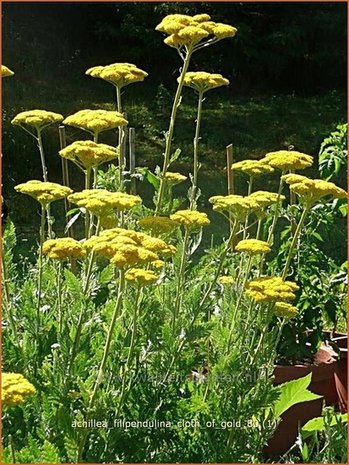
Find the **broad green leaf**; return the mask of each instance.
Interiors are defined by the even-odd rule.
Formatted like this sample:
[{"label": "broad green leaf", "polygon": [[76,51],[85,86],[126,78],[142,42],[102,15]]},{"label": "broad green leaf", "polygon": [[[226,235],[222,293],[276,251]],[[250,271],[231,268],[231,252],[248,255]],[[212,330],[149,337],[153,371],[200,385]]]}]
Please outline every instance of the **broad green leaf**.
[{"label": "broad green leaf", "polygon": [[280,390],[280,396],[274,406],[274,417],[278,418],[287,410],[294,405],[302,402],[315,400],[323,397],[313,393],[307,389],[310,385],[311,379],[312,374],[310,373],[304,377],[294,380],[285,383],[279,386]]},{"label": "broad green leaf", "polygon": [[[301,432],[304,439],[308,438],[310,436],[315,432],[322,431],[325,429],[324,418],[322,417],[317,417],[310,420],[301,428]],[[333,417],[331,421],[329,426],[334,426],[338,424],[339,423],[346,423],[347,421],[347,414],[338,414]]]},{"label": "broad green leaf", "polygon": [[148,168],[144,167],[140,167],[136,168],[136,171],[142,175],[146,180],[148,182],[157,190],[158,190],[160,185],[160,181],[159,178],[154,175]]}]

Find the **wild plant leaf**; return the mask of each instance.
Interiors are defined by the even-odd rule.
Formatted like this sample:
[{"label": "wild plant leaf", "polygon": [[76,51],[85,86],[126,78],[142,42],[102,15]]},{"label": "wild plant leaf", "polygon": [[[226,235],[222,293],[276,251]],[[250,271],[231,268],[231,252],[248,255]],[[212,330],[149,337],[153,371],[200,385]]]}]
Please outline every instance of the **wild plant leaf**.
[{"label": "wild plant leaf", "polygon": [[[325,431],[325,427],[324,417],[317,417],[310,420],[301,428],[301,432],[304,439],[306,439],[311,436],[315,432]],[[347,413],[344,414],[336,414],[331,420],[328,426],[334,426],[340,423],[347,423]]]},{"label": "wild plant leaf", "polygon": [[64,271],[65,283],[67,288],[72,295],[76,297],[82,297],[83,294],[82,283],[70,270],[66,269]]},{"label": "wild plant leaf", "polygon": [[181,153],[181,149],[177,148],[175,152],[172,155],[170,159],[170,164],[171,164],[176,161],[179,157]]},{"label": "wild plant leaf", "polygon": [[59,463],[61,462],[59,453],[55,446],[48,441],[46,439],[42,447],[41,462],[44,463]]},{"label": "wild plant leaf", "polygon": [[155,188],[155,190],[158,190],[160,186],[160,182],[159,178],[152,173],[148,168],[144,167],[137,167],[136,170],[139,173],[143,176],[143,178]]},{"label": "wild plant leaf", "polygon": [[66,225],[65,228],[64,232],[67,233],[67,232],[71,227],[78,219],[81,215],[83,213],[80,211],[74,215],[69,221]]}]

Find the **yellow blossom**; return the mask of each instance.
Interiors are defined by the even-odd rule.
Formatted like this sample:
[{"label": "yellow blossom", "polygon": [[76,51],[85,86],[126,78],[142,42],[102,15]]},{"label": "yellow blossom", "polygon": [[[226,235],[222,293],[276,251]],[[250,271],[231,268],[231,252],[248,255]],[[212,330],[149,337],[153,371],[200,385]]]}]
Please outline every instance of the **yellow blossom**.
[{"label": "yellow blossom", "polygon": [[277,193],[265,191],[255,191],[248,196],[248,198],[256,200],[262,208],[264,208],[270,206],[276,202],[285,200],[285,196],[283,195],[278,195]]},{"label": "yellow blossom", "polygon": [[246,174],[251,177],[254,177],[271,173],[275,170],[270,166],[257,160],[243,160],[232,164],[231,169],[234,170],[240,171]]},{"label": "yellow blossom", "polygon": [[138,223],[142,228],[146,230],[150,230],[153,234],[157,235],[170,232],[177,227],[177,224],[167,217],[155,216],[148,216],[139,220]]},{"label": "yellow blossom", "polygon": [[87,109],[85,110],[81,110],[76,113],[65,118],[63,122],[64,124],[79,128],[87,131],[97,136],[101,132],[106,130],[113,129],[120,126],[124,126],[128,124],[127,120],[122,116],[122,114],[116,111],[104,110],[93,110]]},{"label": "yellow blossom", "polygon": [[25,111],[20,113],[15,116],[11,122],[14,125],[18,125],[20,126],[24,124],[31,126],[40,131],[46,127],[54,123],[60,123],[63,119],[63,115],[44,110],[31,110],[29,111]]},{"label": "yellow blossom", "polygon": [[1,76],[2,78],[6,77],[10,77],[14,75],[14,72],[10,70],[7,66],[3,65],[1,65]]},{"label": "yellow blossom", "polygon": [[35,388],[22,374],[9,372],[10,373],[3,372],[1,376],[1,398],[3,405],[8,406],[16,406],[22,404],[30,395],[35,394],[36,390]]},{"label": "yellow blossom", "polygon": [[284,172],[290,170],[299,170],[307,168],[312,166],[313,160],[311,156],[297,151],[293,151],[281,150],[282,151],[270,152],[260,161],[269,165]]},{"label": "yellow blossom", "polygon": [[76,204],[80,207],[85,208],[94,214],[99,217],[110,216],[114,210],[122,211],[130,209],[142,203],[142,199],[138,196],[132,195],[121,192],[110,192],[104,189],[87,189],[80,192],[75,193],[67,197],[69,201]]},{"label": "yellow blossom", "polygon": [[86,74],[96,78],[100,78],[120,88],[124,87],[132,83],[139,82],[143,81],[145,77],[149,74],[139,68],[138,69],[136,65],[127,63],[114,63],[109,65],[103,66],[98,66],[91,68],[86,71]]},{"label": "yellow blossom", "polygon": [[154,273],[153,271],[136,268],[132,268],[127,271],[125,275],[125,279],[128,281],[137,283],[139,285],[149,285],[154,283],[158,280],[159,276]]},{"label": "yellow blossom", "polygon": [[73,192],[70,188],[55,183],[49,182],[44,182],[36,180],[32,180],[15,186],[15,190],[21,193],[27,194],[35,199],[45,206],[54,201],[62,199],[66,197]]},{"label": "yellow blossom", "polygon": [[252,255],[264,254],[270,252],[270,247],[268,243],[264,241],[255,239],[245,239],[243,240],[242,240],[236,245],[235,250],[239,252],[246,252]]},{"label": "yellow blossom", "polygon": [[235,36],[238,30],[234,27],[226,24],[220,23],[216,23],[215,27],[213,29],[213,34],[217,37],[215,38],[221,39]]},{"label": "yellow blossom", "polygon": [[291,305],[291,304],[284,302],[276,302],[274,307],[273,310],[275,315],[281,317],[285,317],[283,318],[289,319],[293,318],[297,316],[299,312],[297,308],[297,307]]},{"label": "yellow blossom", "polygon": [[249,282],[246,287],[246,293],[251,297],[258,302],[262,303],[267,302],[279,302],[277,301],[286,302],[291,301],[295,299],[295,293],[299,288],[296,283],[289,281],[285,281],[280,277],[261,277],[263,278],[258,278]]},{"label": "yellow blossom", "polygon": [[334,183],[320,179],[310,179],[306,177],[298,178],[294,174],[289,176],[284,176],[283,178],[290,186],[290,190],[294,192],[307,204],[311,205],[319,200],[324,197],[337,198],[347,198],[347,192],[334,184]]},{"label": "yellow blossom", "polygon": [[[186,72],[184,79],[184,85],[193,89],[200,93],[203,93],[211,89],[217,88],[222,86],[229,85],[229,80],[225,78],[220,74],[214,74],[201,71],[196,72]],[[179,78],[176,80],[178,81],[181,79]]]},{"label": "yellow blossom", "polygon": [[96,167],[103,163],[108,162],[118,157],[118,152],[114,147],[104,144],[96,143],[92,141],[86,140],[84,141],[76,141],[66,147],[59,152],[60,156],[64,158],[68,159],[86,168]]},{"label": "yellow blossom", "polygon": [[202,227],[210,224],[210,220],[208,218],[206,213],[190,210],[180,210],[170,216],[170,219],[179,224],[186,227],[191,228]]},{"label": "yellow blossom", "polygon": [[175,172],[171,172],[167,171],[165,175],[165,179],[168,183],[173,185],[178,184],[186,180],[187,178],[187,177],[179,173]]},{"label": "yellow blossom", "polygon": [[224,285],[229,285],[234,283],[234,278],[232,276],[228,276],[224,275],[225,276],[220,276],[217,281],[219,284]]},{"label": "yellow blossom", "polygon": [[238,195],[228,195],[226,196],[214,196],[209,199],[209,202],[213,204],[213,210],[220,212],[228,212],[232,216],[238,221],[240,222],[244,221],[249,214],[261,207],[257,200],[249,197],[250,196],[245,197]]},{"label": "yellow blossom", "polygon": [[69,237],[66,238],[50,239],[44,242],[43,247],[43,253],[53,259],[66,260],[70,258],[75,258],[77,259],[84,258],[86,254],[86,251],[82,244],[74,239]]}]

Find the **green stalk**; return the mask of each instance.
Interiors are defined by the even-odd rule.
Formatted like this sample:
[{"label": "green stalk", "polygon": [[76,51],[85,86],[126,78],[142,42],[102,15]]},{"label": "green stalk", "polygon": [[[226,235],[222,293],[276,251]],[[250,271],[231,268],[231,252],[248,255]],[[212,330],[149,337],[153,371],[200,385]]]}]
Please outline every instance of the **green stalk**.
[{"label": "green stalk", "polygon": [[42,282],[43,270],[43,245],[45,233],[45,213],[46,209],[44,204],[41,204],[41,214],[40,237],[39,260],[38,268],[39,266],[38,272],[39,271],[37,287],[37,299],[36,322],[36,346],[40,352],[40,338],[41,320],[40,316],[41,304]]},{"label": "green stalk", "polygon": [[[110,350],[113,335],[116,321],[121,309],[123,301],[123,294],[125,286],[125,274],[124,270],[120,270],[120,277],[118,293],[117,299],[113,314],[112,319],[110,323],[106,341],[105,344],[102,358],[97,375],[95,379],[93,390],[90,397],[89,403],[87,408],[85,420],[90,421],[92,412],[94,406],[97,395],[98,390],[103,379],[105,369]],[[77,463],[81,463],[83,450],[86,442],[88,431],[87,429],[84,429],[80,438],[77,453]]]},{"label": "green stalk", "polygon": [[276,225],[278,218],[280,202],[281,194],[283,187],[283,183],[282,176],[284,173],[280,176],[279,188],[278,189],[277,196],[278,194],[277,201],[275,207],[274,215],[272,224],[269,230],[269,233],[267,241],[270,246],[271,242],[276,226]]},{"label": "green stalk", "polygon": [[11,328],[15,338],[17,345],[18,347],[19,345],[18,336],[13,309],[11,300],[10,296],[10,292],[8,284],[7,279],[6,265],[4,260],[3,253],[1,257],[2,269],[2,277],[1,275],[3,285],[6,308]]},{"label": "green stalk", "polygon": [[176,116],[178,108],[180,104],[181,93],[184,83],[184,78],[189,66],[190,60],[192,53],[192,49],[188,49],[185,57],[183,61],[183,67],[181,71],[180,77],[172,108],[168,132],[166,136],[166,143],[164,155],[164,161],[157,200],[156,203],[155,215],[159,214],[161,209],[161,205],[163,197],[164,192],[165,176],[168,170],[170,163],[171,148]]},{"label": "green stalk", "polygon": [[[44,150],[41,131],[39,128],[37,131],[37,139],[40,156],[42,167],[43,176],[44,182],[48,182],[48,172],[46,164]],[[52,227],[50,209],[50,204],[48,204],[46,210],[47,221],[48,227],[48,236],[50,239],[53,238],[53,234]]]},{"label": "green stalk", "polygon": [[[124,142],[124,131],[123,127],[120,126],[118,129],[119,141],[118,140],[119,148],[119,190],[124,192],[124,188],[123,171],[125,167],[124,146],[123,148]],[[122,107],[121,90],[120,86],[115,86],[116,90],[117,111],[122,114]]]},{"label": "green stalk", "polygon": [[[85,188],[86,190],[90,189],[91,181],[91,173],[92,169],[91,167],[87,167],[85,173]],[[87,240],[89,236],[90,220],[90,214],[86,209],[85,214],[85,236]]]},{"label": "green stalk", "polygon": [[199,157],[199,140],[201,121],[202,112],[203,94],[202,90],[199,94],[197,110],[196,126],[195,135],[193,142],[193,179],[192,192],[190,202],[190,209],[193,210],[196,205],[196,197],[198,182],[199,160],[198,155]]},{"label": "green stalk", "polygon": [[188,242],[189,242],[189,230],[186,226],[185,233],[183,241],[183,246],[180,265],[179,270],[178,277],[178,281],[176,293],[176,297],[173,314],[172,325],[172,332],[175,336],[176,326],[177,320],[181,305],[183,289],[182,289],[184,281],[184,277],[186,262]]},{"label": "green stalk", "polygon": [[[246,238],[247,230],[249,222],[249,215],[247,214],[245,221],[243,236],[243,240],[244,239]],[[249,178],[248,187],[248,191],[247,195],[249,196],[252,192],[253,182],[253,176],[250,176]]]},{"label": "green stalk", "polygon": [[63,320],[62,307],[62,278],[63,263],[61,260],[59,263],[57,275],[57,303],[58,323],[58,327],[59,335],[63,334],[62,333]]}]

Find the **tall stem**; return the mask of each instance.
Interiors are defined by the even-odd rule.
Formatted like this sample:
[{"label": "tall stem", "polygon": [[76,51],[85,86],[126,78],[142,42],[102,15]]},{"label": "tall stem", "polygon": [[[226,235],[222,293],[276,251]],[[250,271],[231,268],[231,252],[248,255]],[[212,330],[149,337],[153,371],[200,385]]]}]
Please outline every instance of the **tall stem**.
[{"label": "tall stem", "polygon": [[[42,168],[44,182],[48,182],[48,172],[46,164],[44,150],[42,138],[42,134],[41,130],[38,129],[37,134],[37,139],[40,156]],[[50,205],[47,205],[46,211],[48,228],[48,237],[53,239],[52,223],[50,211]]]},{"label": "tall stem", "polygon": [[62,277],[63,263],[61,260],[59,263],[57,275],[57,303],[58,323],[58,332],[60,336],[62,333],[63,322],[62,305],[62,294],[61,296],[62,290],[61,279]]},{"label": "tall stem", "polygon": [[10,294],[10,290],[8,284],[8,279],[6,270],[6,266],[3,254],[2,252],[1,257],[2,271],[1,280],[3,285],[4,295],[5,299],[4,299],[8,315],[10,325],[17,344],[17,346],[19,346],[17,329],[16,326],[14,314],[13,309],[12,300]]},{"label": "tall stem", "polygon": [[176,298],[174,306],[173,316],[172,323],[172,332],[174,336],[176,329],[176,324],[181,305],[182,300],[184,277],[186,261],[187,254],[187,250],[189,238],[189,231],[187,227],[185,229],[185,233],[183,241],[183,246],[180,265],[178,276],[178,281],[176,293]]},{"label": "tall stem", "polygon": [[[86,209],[85,214],[85,235],[86,239],[88,239],[90,223],[91,220],[90,215],[90,214]],[[91,181],[91,170],[93,170],[89,167],[90,168],[86,168],[85,175],[85,188],[86,190],[90,189]]]},{"label": "tall stem", "polygon": [[[125,167],[124,146],[124,129],[121,125],[118,129],[118,133],[119,139],[118,143],[119,147],[119,190],[122,191],[124,190],[123,171]],[[115,86],[116,90],[117,111],[122,114],[122,107],[121,90],[120,86]]]},{"label": "tall stem", "polygon": [[268,240],[267,241],[270,246],[272,240],[276,225],[278,219],[279,209],[281,197],[281,193],[283,188],[283,183],[282,176],[281,174],[277,195],[277,199],[275,207],[274,215],[272,224],[269,230]]},{"label": "tall stem", "polygon": [[41,209],[41,214],[40,237],[39,260],[38,268],[38,272],[37,295],[36,323],[36,347],[40,353],[40,338],[41,320],[40,316],[41,306],[42,282],[43,270],[43,245],[45,233],[45,212],[46,210],[45,205],[42,204]]},{"label": "tall stem", "polygon": [[[252,192],[253,182],[253,176],[250,176],[248,184],[248,191],[247,195],[249,196]],[[244,239],[246,238],[247,230],[249,222],[249,215],[247,214],[244,227],[243,238]]]},{"label": "tall stem", "polygon": [[199,161],[198,154],[199,156],[199,140],[201,121],[202,110],[203,96],[203,92],[199,92],[198,104],[197,109],[196,127],[195,136],[193,142],[193,183],[191,196],[190,203],[190,209],[195,209],[198,181]]},{"label": "tall stem", "polygon": [[158,215],[161,209],[161,205],[164,193],[165,177],[170,164],[170,158],[172,141],[174,130],[176,116],[180,101],[181,94],[184,83],[184,78],[189,66],[190,60],[192,53],[192,49],[188,49],[183,64],[183,68],[182,68],[172,108],[170,120],[169,127],[166,137],[166,143],[164,155],[164,160],[159,190],[156,203],[155,215]]}]

